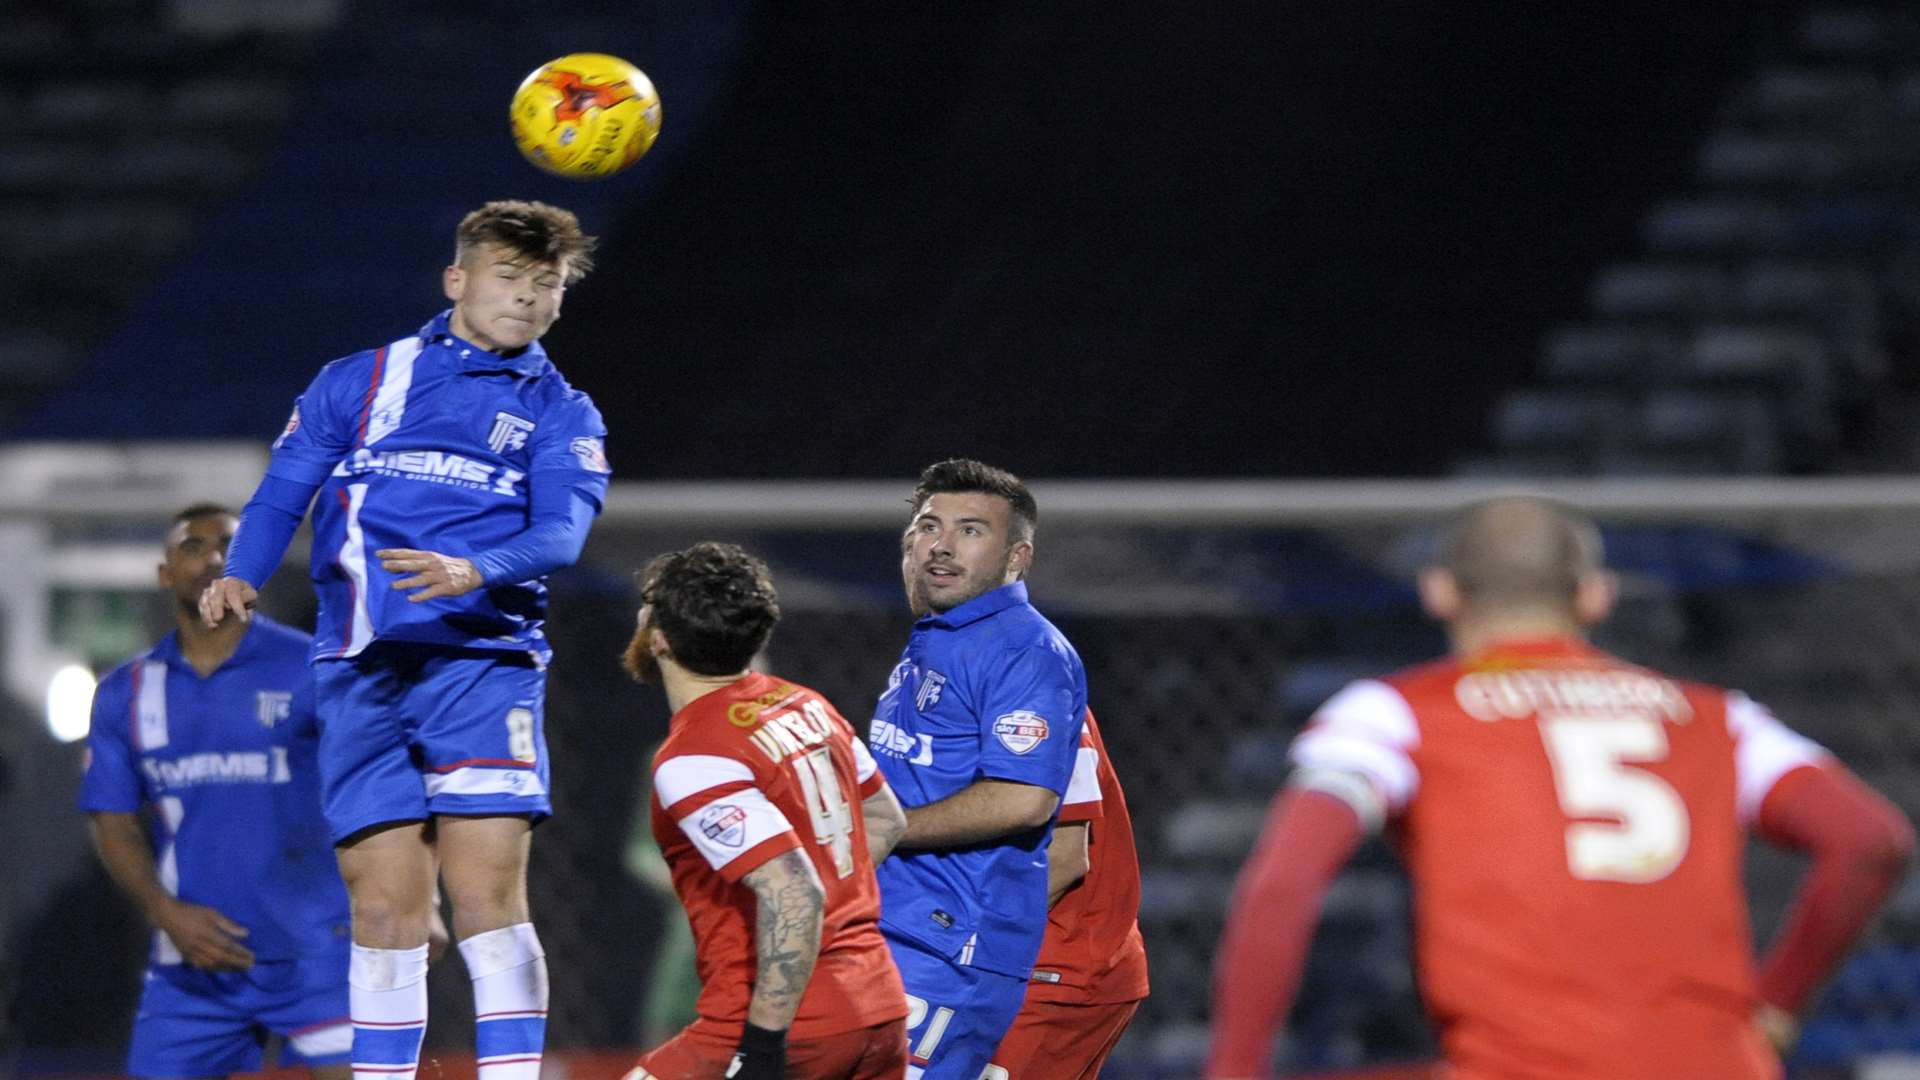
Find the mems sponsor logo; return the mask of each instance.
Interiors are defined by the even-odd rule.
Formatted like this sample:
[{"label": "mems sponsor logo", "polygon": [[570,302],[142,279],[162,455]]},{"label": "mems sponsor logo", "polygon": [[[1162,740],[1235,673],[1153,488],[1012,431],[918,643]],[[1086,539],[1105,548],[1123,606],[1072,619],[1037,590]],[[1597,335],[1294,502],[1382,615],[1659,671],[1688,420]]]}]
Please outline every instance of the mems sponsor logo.
[{"label": "mems sponsor logo", "polygon": [[416,481],[444,484],[506,496],[518,496],[517,483],[526,476],[522,471],[502,467],[452,452],[432,450],[382,452],[363,447],[356,450],[336,466],[333,475],[342,477],[378,475]]},{"label": "mems sponsor logo", "polygon": [[144,759],[142,765],[152,783],[160,789],[176,789],[207,784],[287,783],[291,780],[286,747],[274,747],[265,752],[209,752],[187,755],[172,760]]}]

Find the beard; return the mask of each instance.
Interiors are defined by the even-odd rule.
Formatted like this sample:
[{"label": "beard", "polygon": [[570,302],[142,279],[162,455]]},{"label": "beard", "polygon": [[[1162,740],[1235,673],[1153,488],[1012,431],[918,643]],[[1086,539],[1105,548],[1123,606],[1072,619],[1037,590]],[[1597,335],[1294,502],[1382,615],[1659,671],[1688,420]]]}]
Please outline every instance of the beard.
[{"label": "beard", "polygon": [[622,656],[622,667],[638,683],[649,685],[660,685],[661,671],[657,658],[652,654],[648,641],[651,631],[651,626],[640,626],[635,631]]},{"label": "beard", "polygon": [[917,617],[930,613],[945,613],[1005,584],[1011,561],[1012,547],[1010,544],[998,564],[977,575],[970,572],[961,577],[961,587],[936,599],[931,593],[926,573],[923,568],[911,576],[907,591],[910,608]]}]

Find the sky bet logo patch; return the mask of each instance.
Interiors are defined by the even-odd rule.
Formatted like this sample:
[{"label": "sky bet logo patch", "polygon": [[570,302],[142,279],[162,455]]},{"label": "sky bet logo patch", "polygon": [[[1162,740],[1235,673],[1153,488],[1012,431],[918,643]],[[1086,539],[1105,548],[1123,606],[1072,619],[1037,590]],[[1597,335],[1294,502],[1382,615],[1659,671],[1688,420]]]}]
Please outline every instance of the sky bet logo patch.
[{"label": "sky bet logo patch", "polygon": [[728,847],[738,848],[743,844],[746,814],[740,807],[730,804],[719,804],[707,807],[700,815],[698,827],[708,839]]},{"label": "sky bet logo patch", "polygon": [[1040,715],[1027,711],[1017,711],[998,717],[993,726],[993,732],[1003,745],[1016,754],[1026,754],[1048,738],[1049,730],[1047,722]]}]

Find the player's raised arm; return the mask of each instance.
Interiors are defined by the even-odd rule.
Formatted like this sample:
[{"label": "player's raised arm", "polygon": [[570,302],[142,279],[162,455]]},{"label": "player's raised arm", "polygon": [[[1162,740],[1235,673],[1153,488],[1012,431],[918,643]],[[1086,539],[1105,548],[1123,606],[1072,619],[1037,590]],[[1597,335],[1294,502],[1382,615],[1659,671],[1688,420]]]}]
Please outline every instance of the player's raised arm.
[{"label": "player's raised arm", "polygon": [[352,404],[344,399],[346,361],[324,367],[297,401],[281,435],[274,441],[268,469],[240,516],[240,526],[230,543],[225,574],[210,584],[200,598],[200,615],[210,628],[230,616],[245,620],[257,599],[257,591],[274,572],[322,483],[353,445],[355,428],[347,418]]}]

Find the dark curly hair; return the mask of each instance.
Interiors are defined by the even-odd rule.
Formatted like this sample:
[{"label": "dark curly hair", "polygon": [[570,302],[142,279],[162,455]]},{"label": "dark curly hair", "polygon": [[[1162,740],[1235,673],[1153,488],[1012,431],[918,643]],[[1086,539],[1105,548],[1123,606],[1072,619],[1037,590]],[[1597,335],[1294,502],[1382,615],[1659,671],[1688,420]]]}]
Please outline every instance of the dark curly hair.
[{"label": "dark curly hair", "polygon": [[971,459],[955,458],[931,464],[923,470],[911,495],[910,514],[917,514],[930,495],[946,493],[978,493],[1000,497],[1009,503],[1013,518],[1009,544],[1031,540],[1037,525],[1037,503],[1024,482],[1010,472]]},{"label": "dark curly hair", "polygon": [[677,664],[700,675],[726,675],[744,670],[769,638],[780,617],[777,595],[766,563],[734,544],[702,541],[685,549],[656,556],[639,575],[643,601],[653,606],[650,625],[662,632]]},{"label": "dark curly hair", "polygon": [[565,264],[567,284],[579,281],[593,267],[592,254],[598,239],[584,233],[576,216],[568,210],[538,201],[502,200],[489,202],[466,215],[457,227],[455,260],[458,264],[470,248],[483,244],[493,244],[513,252],[518,258],[537,263]]}]

